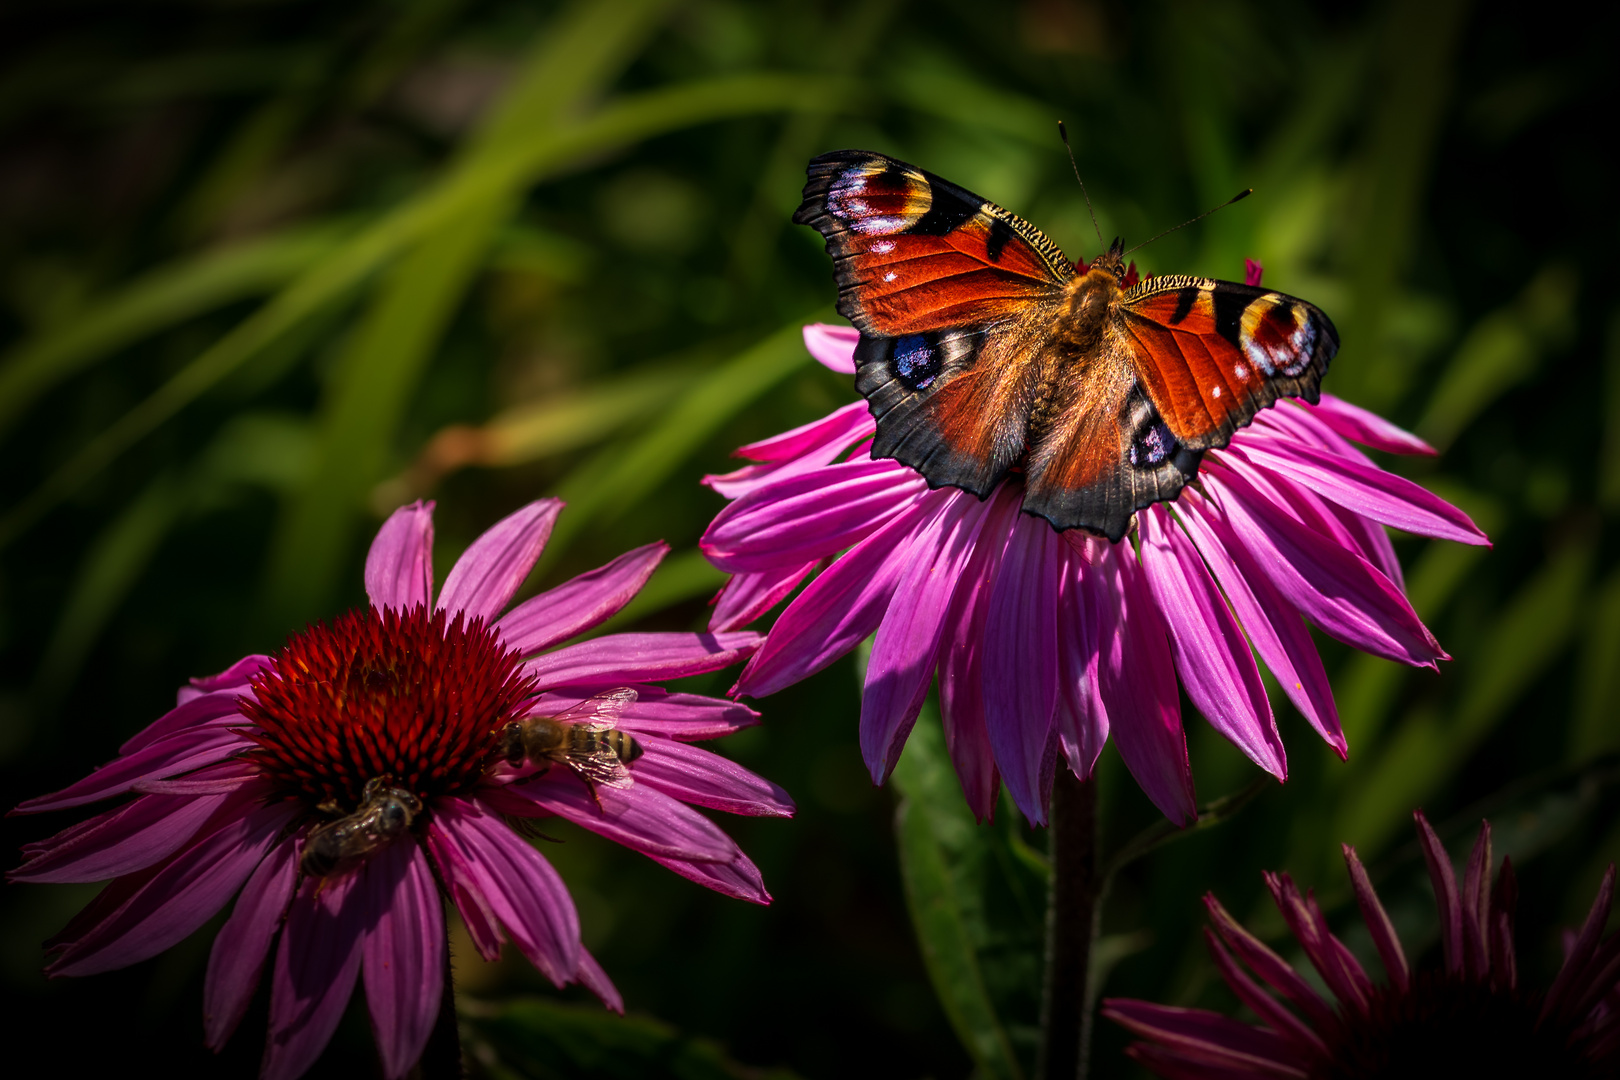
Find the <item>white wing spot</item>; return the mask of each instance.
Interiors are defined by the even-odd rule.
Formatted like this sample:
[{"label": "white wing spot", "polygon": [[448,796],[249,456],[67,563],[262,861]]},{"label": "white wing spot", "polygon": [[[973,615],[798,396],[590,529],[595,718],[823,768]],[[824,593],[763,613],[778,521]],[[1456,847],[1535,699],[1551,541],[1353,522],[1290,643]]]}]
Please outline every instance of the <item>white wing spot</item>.
[{"label": "white wing spot", "polygon": [[1212,398],[1218,399],[1222,393],[1222,388],[1218,386],[1212,387]]},{"label": "white wing spot", "polygon": [[884,274],[882,280],[887,283],[895,280],[897,276],[896,272],[891,271]]},{"label": "white wing spot", "polygon": [[871,245],[869,250],[873,253],[878,254],[887,254],[893,251],[895,247],[894,241],[888,240],[880,240],[875,242]]},{"label": "white wing spot", "polygon": [[1234,373],[1237,378],[1242,379],[1246,379],[1250,373],[1245,366],[1239,364],[1234,366]]}]

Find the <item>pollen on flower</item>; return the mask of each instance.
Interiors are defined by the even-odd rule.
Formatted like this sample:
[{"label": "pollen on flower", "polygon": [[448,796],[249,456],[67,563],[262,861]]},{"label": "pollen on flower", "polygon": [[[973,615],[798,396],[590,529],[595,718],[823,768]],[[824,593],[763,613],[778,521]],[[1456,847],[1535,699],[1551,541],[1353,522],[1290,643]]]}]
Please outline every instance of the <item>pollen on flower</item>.
[{"label": "pollen on flower", "polygon": [[533,681],[521,673],[519,653],[504,647],[498,635],[481,621],[417,606],[406,610],[355,610],[296,634],[253,680],[254,698],[243,697],[240,708],[260,729],[246,733],[259,747],[251,755],[287,795],[349,807],[357,805],[368,780],[383,775],[425,799],[457,792],[475,785],[495,759],[497,734],[533,690]]}]

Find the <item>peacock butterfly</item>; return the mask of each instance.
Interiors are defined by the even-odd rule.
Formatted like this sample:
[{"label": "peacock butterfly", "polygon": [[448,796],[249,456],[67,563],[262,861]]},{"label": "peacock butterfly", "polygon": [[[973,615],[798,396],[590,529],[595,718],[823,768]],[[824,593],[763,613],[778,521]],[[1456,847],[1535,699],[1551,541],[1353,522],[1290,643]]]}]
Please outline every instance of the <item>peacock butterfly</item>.
[{"label": "peacock butterfly", "polygon": [[1118,240],[1091,264],[1073,263],[1036,227],[979,196],[904,162],[870,151],[839,151],[813,158],[795,223],[811,225],[824,236],[839,288],[838,311],[858,329],[856,388],[867,400],[877,426],[871,456],[895,459],[917,470],[933,487],[954,486],[985,498],[1010,471],[1022,470],[1025,487],[1022,508],[1062,530],[1081,528],[1116,541],[1124,535],[1136,510],[1175,497],[1195,475],[1203,451],[1224,446],[1257,412],[1285,394],[1316,402],[1320,380],[1338,347],[1338,335],[1328,316],[1307,302],[1256,286],[1178,275],[1136,281]]}]

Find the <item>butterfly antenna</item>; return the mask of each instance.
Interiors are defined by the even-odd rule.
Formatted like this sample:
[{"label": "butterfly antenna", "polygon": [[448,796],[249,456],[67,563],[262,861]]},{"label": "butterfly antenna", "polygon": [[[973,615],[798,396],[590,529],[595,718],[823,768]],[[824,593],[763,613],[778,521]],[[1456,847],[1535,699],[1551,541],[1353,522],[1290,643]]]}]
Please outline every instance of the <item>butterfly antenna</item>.
[{"label": "butterfly antenna", "polygon": [[1142,248],[1162,237],[1196,222],[1223,208],[1243,199],[1253,193],[1253,188],[1246,188],[1221,204],[1208,210],[1181,224],[1165,230],[1146,241],[1133,247],[1122,254],[1122,257]]},{"label": "butterfly antenna", "polygon": [[1069,157],[1074,174],[1085,198],[1094,228],[1097,233],[1100,246],[1104,246],[1101,232],[1090,199],[1078,170],[1064,122],[1060,120],[1058,124],[1059,133]]}]

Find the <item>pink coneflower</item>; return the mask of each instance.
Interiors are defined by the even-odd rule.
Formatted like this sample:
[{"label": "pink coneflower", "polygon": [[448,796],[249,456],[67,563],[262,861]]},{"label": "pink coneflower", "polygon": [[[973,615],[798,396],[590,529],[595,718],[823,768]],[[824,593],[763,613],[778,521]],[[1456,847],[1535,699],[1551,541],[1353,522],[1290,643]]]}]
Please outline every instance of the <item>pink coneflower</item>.
[{"label": "pink coneflower", "polygon": [[[431,504],[403,507],[382,526],[364,570],[371,606],[297,633],[274,657],[252,656],[180,690],[178,706],[123,745],[116,760],[62,791],[23,803],[21,813],[63,809],[134,793],[133,799],[25,849],[28,859],[10,878],[37,882],[113,881],[51,944],[51,976],[85,975],[122,967],[165,951],[240,896],[214,943],[205,985],[205,1041],[219,1050],[242,1018],[274,944],[265,1077],[295,1078],[320,1057],[361,975],[385,1073],[400,1077],[418,1060],[439,1015],[447,970],[441,890],[448,891],[482,956],[495,959],[506,937],[556,985],[579,981],[621,1012],[617,990],[581,944],[576,909],[559,875],[507,820],[561,815],[722,893],[759,903],[769,902],[757,869],[729,838],[686,803],[746,814],[791,815],[793,803],[779,787],[686,742],[717,737],[757,722],[757,713],[732,703],[645,685],[715,670],[750,656],[759,643],[754,633],[618,633],[555,649],[618,612],[644,584],[668,548],[650,544],[502,612],[537,560],[562,504],[544,499],[504,519],[470,545],[433,599]],[[628,768],[597,750],[601,782],[587,783],[579,769],[512,753],[509,736],[559,714],[588,721],[596,736],[618,741]]]},{"label": "pink coneflower", "polygon": [[[1548,991],[1522,987],[1512,938],[1517,887],[1510,860],[1504,859],[1493,891],[1490,885],[1491,843],[1488,822],[1481,828],[1459,893],[1449,856],[1420,812],[1415,819],[1439,909],[1443,964],[1440,970],[1414,971],[1353,848],[1343,848],[1359,907],[1385,970],[1388,982],[1377,986],[1344,944],[1331,933],[1311,893],[1302,898],[1287,874],[1266,874],[1266,881],[1287,924],[1334,1000],[1324,997],[1278,955],[1236,922],[1211,894],[1205,897],[1215,931],[1205,930],[1214,961],[1233,992],[1263,1023],[1255,1027],[1206,1010],[1174,1008],[1124,998],[1105,1001],[1102,1013],[1148,1041],[1133,1044],[1128,1053],[1161,1076],[1176,1078],[1335,1078],[1486,1076],[1590,1078],[1620,1076],[1620,934],[1599,940],[1610,911],[1616,872],[1611,864],[1581,932],[1566,939],[1565,961]],[[1282,997],[1267,992],[1235,960],[1233,955]]]},{"label": "pink coneflower", "polygon": [[[1171,820],[1188,824],[1196,814],[1176,682],[1217,729],[1278,780],[1286,778],[1286,759],[1251,646],[1296,706],[1341,757],[1348,752],[1325,673],[1304,621],[1358,649],[1420,667],[1447,657],[1404,596],[1401,570],[1383,526],[1474,544],[1489,542],[1465,515],[1420,486],[1376,467],[1351,442],[1397,453],[1434,453],[1423,441],[1346,402],[1325,395],[1314,407],[1287,398],[1263,412],[1224,449],[1207,452],[1196,480],[1176,500],[1140,511],[1124,541],[1113,545],[1079,530],[1057,533],[1042,519],[1020,512],[1022,480],[1013,474],[983,501],[954,487],[931,490],[922,475],[896,461],[870,458],[875,423],[861,400],[818,421],[737,451],[755,464],[705,482],[732,502],[712,522],[701,545],[713,564],[735,575],[719,596],[710,627],[723,631],[747,625],[821,571],[783,611],[735,687],[735,693],[763,697],[807,677],[875,633],[862,702],[861,743],[874,783],[890,774],[937,671],[946,739],[968,802],[982,821],[994,808],[999,776],[1030,821],[1043,823],[1057,760],[1085,779],[1110,735],[1142,788]],[[810,353],[835,372],[854,372],[855,330],[815,324],[804,331]]]}]

